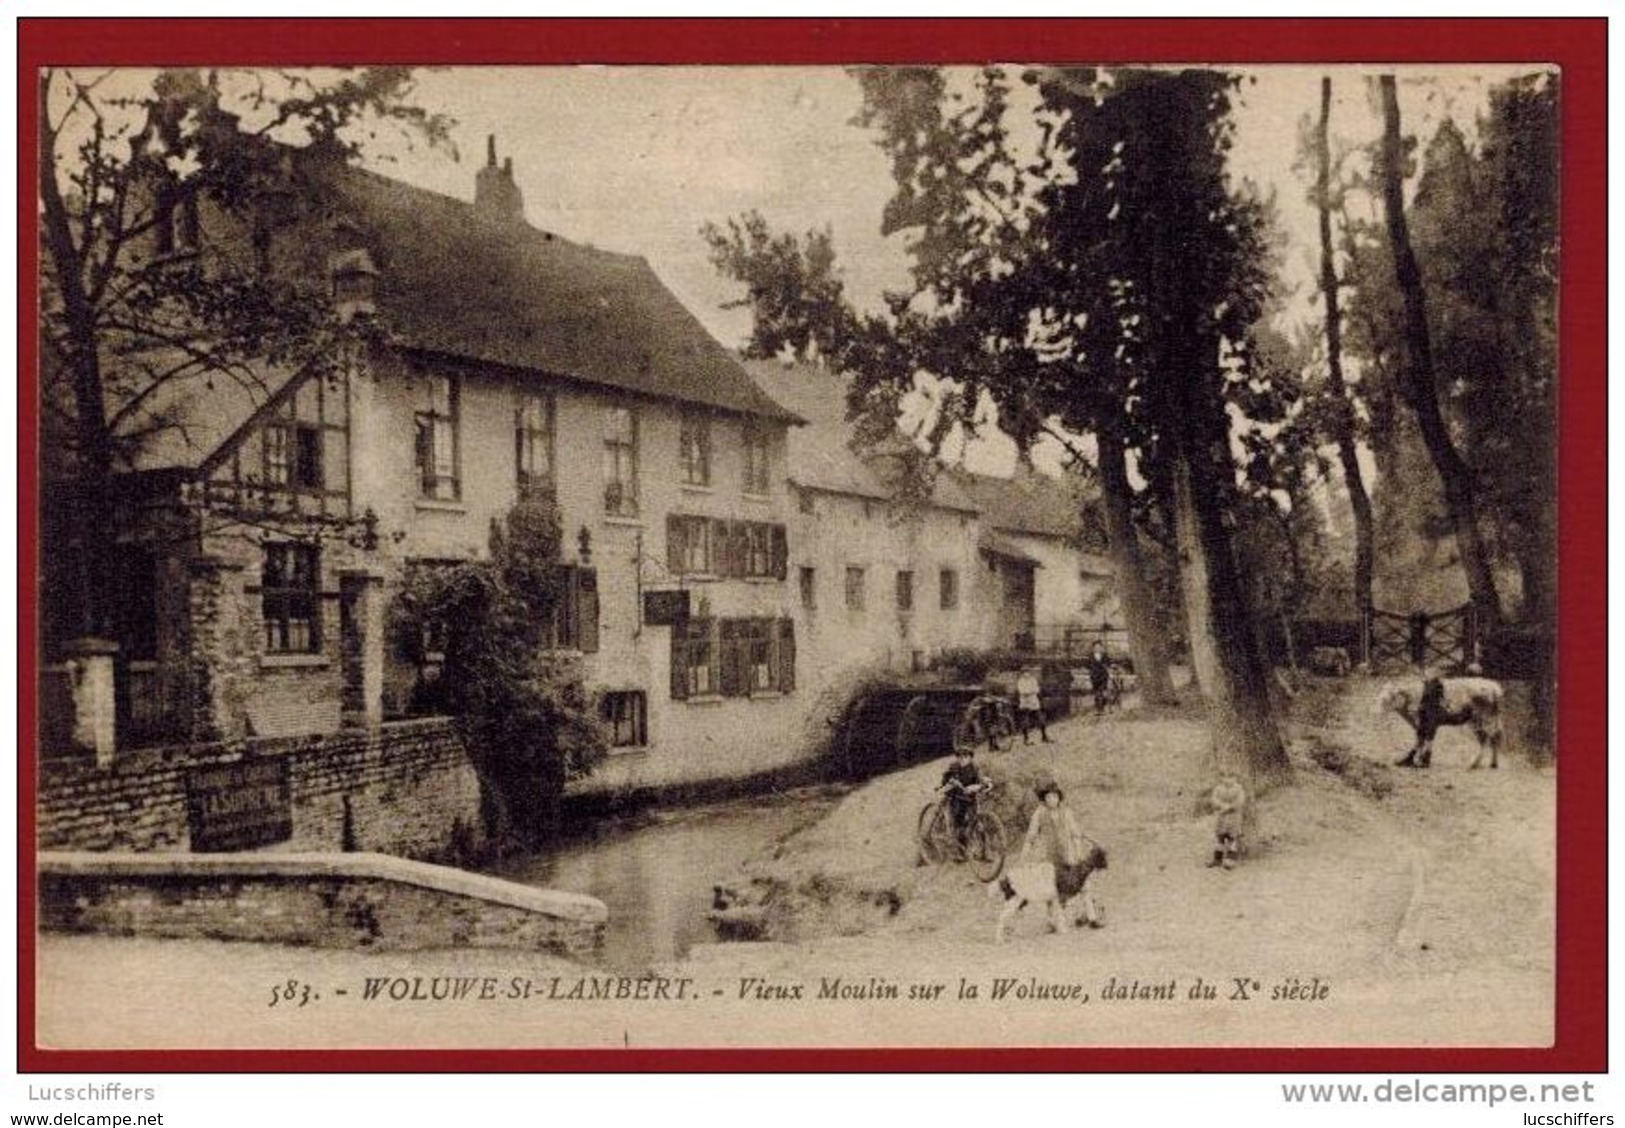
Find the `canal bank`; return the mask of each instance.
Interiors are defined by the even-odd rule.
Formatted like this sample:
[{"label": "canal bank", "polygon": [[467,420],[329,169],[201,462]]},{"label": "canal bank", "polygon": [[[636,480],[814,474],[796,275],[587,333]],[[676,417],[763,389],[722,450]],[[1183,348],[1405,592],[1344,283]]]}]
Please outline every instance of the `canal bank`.
[{"label": "canal bank", "polygon": [[483,868],[486,873],[520,884],[586,895],[604,902],[610,913],[604,943],[592,962],[633,975],[687,956],[693,946],[716,940],[709,918],[716,887],[754,857],[769,856],[780,843],[823,818],[851,789],[846,785],[825,784],[775,789],[706,802],[643,807],[593,819],[573,821],[567,834],[544,854],[506,859]]}]

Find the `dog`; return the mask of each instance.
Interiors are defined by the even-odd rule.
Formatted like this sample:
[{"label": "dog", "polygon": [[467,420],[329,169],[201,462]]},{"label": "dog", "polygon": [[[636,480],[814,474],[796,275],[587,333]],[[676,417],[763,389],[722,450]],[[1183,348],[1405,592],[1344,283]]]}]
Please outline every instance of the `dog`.
[{"label": "dog", "polygon": [[1504,737],[1502,718],[1503,689],[1499,682],[1484,677],[1458,677],[1454,678],[1428,678],[1419,687],[1412,684],[1391,684],[1384,689],[1379,699],[1379,710],[1395,712],[1418,733],[1417,745],[1397,764],[1425,769],[1431,762],[1434,729],[1439,726],[1466,726],[1471,728],[1480,746],[1469,770],[1479,767],[1487,750],[1490,755],[1492,769],[1498,768],[1499,753]]},{"label": "dog", "polygon": [[1083,912],[1079,927],[1103,928],[1104,915],[1089,886],[1089,879],[1095,871],[1107,868],[1106,853],[1098,844],[1092,844],[1082,864],[1058,867],[1048,861],[1016,864],[1008,868],[1004,874],[988,885],[989,898],[1004,902],[995,927],[995,943],[1005,943],[1009,925],[1017,913],[1031,903],[1043,904],[1052,931],[1063,931],[1066,923],[1065,907],[1075,898],[1081,901]]}]

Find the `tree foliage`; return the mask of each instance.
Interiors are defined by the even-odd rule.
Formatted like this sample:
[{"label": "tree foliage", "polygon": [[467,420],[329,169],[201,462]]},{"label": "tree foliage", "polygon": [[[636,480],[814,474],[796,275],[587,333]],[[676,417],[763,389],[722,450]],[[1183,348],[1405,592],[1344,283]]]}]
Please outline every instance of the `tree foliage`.
[{"label": "tree foliage", "polygon": [[442,656],[441,670],[418,706],[458,717],[486,788],[490,837],[528,847],[538,844],[557,828],[559,803],[567,780],[588,774],[608,745],[576,659],[547,648],[547,628],[564,593],[560,562],[561,528],[556,507],[537,498],[517,503],[490,531],[490,559],[420,571],[396,598],[392,631],[409,652],[429,638]]},{"label": "tree foliage", "polygon": [[746,356],[769,359],[787,351],[799,359],[831,355],[851,338],[853,317],[837,268],[831,229],[814,229],[799,238],[791,234],[774,234],[762,214],[753,210],[720,226],[708,223],[700,231],[709,248],[711,262],[723,276],[745,285],[746,297],[723,308],[749,308],[753,316],[751,336],[745,348]]},{"label": "tree foliage", "polygon": [[[1521,617],[1549,629],[1554,613],[1556,550],[1554,517],[1557,333],[1558,83],[1554,75],[1516,79],[1492,91],[1487,115],[1478,125],[1476,147],[1452,119],[1441,123],[1422,151],[1415,194],[1407,210],[1434,361],[1433,388],[1448,435],[1469,472],[1481,505],[1487,551],[1493,559],[1515,566],[1522,580]],[[1363,395],[1371,414],[1370,440],[1384,469],[1401,463],[1403,453],[1390,448],[1409,431],[1395,425],[1411,394],[1404,384],[1403,302],[1386,238],[1371,222],[1352,221],[1347,226],[1350,348],[1364,366]]]}]

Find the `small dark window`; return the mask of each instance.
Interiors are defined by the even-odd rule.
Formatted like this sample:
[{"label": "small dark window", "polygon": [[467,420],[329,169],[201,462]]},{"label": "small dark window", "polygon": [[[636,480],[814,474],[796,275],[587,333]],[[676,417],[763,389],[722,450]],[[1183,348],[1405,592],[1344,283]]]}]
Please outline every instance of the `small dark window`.
[{"label": "small dark window", "polygon": [[324,485],[321,432],[318,427],[301,425],[294,428],[293,465],[293,485],[299,489],[320,490]]},{"label": "small dark window", "polygon": [[862,567],[848,566],[846,570],[845,585],[846,605],[849,610],[863,610],[865,606],[865,571]]},{"label": "small dark window", "polygon": [[816,592],[816,573],[814,567],[802,566],[799,570],[800,595],[803,608],[810,611],[815,610],[817,605]]},{"label": "small dark window", "polygon": [[610,746],[616,748],[638,748],[647,746],[647,697],[644,691],[617,691],[604,693],[600,705],[601,717],[609,733]]},{"label": "small dark window", "polygon": [[906,612],[913,610],[913,571],[901,570],[896,573],[896,606],[899,611]]},{"label": "small dark window", "polygon": [[321,647],[319,613],[319,558],[315,546],[286,543],[265,545],[262,578],[262,614],[264,623],[266,652],[274,654],[318,653]]},{"label": "small dark window", "polygon": [[958,574],[955,569],[942,569],[940,573],[940,609],[945,610],[953,610],[957,608],[959,600]]}]

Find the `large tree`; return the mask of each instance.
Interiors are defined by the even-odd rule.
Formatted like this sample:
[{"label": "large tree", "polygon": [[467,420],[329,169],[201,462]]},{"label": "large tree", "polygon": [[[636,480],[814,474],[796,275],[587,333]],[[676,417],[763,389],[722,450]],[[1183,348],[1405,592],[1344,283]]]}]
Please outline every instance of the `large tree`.
[{"label": "large tree", "polygon": [[1372,507],[1359,462],[1359,430],[1353,398],[1343,371],[1343,324],[1333,228],[1334,200],[1330,130],[1332,80],[1322,78],[1319,122],[1315,137],[1316,178],[1313,196],[1317,210],[1320,256],[1319,284],[1323,303],[1327,378],[1326,389],[1327,429],[1336,449],[1353,516],[1355,547],[1353,576],[1356,614],[1360,623],[1368,625],[1373,608],[1375,534]]},{"label": "large tree", "polygon": [[1429,299],[1411,237],[1404,193],[1407,146],[1402,133],[1396,81],[1391,74],[1378,78],[1384,126],[1377,165],[1385,221],[1396,280],[1402,301],[1404,358],[1399,370],[1401,393],[1415,417],[1423,441],[1439,475],[1474,609],[1483,628],[1492,630],[1501,623],[1502,612],[1481,524],[1479,491],[1470,468],[1456,444],[1442,410],[1429,314]]},{"label": "large tree", "polygon": [[887,228],[910,233],[915,293],[895,304],[898,332],[916,368],[953,375],[960,387],[954,422],[971,425],[985,396],[998,405],[1000,424],[1022,442],[1042,432],[1093,433],[1119,487],[1116,459],[1131,449],[1154,497],[1171,498],[1193,659],[1212,708],[1216,766],[1258,780],[1283,774],[1287,759],[1272,719],[1266,683],[1230,540],[1236,475],[1230,440],[1230,404],[1259,381],[1246,345],[1268,294],[1263,208],[1229,188],[1225,164],[1231,79],[1221,73],[1059,70],[1029,75],[1045,136],[1030,159],[1016,157],[1006,118],[1011,93],[997,72],[983,72],[974,94],[955,101],[938,72],[865,71],[866,116],[892,158],[898,189],[887,212]]},{"label": "large tree", "polygon": [[[1077,292],[1094,264],[1068,240],[1071,201],[1057,186],[1075,155],[1063,152],[1053,133],[1034,151],[1023,154],[1006,121],[1013,93],[1000,71],[983,71],[972,92],[954,92],[941,71],[860,70],[866,105],[858,122],[873,129],[892,162],[897,189],[885,212],[883,231],[904,233],[909,240],[914,290],[893,298],[898,333],[890,345],[906,359],[860,369],[858,389],[874,399],[921,369],[953,377],[955,387],[942,398],[930,438],[940,444],[957,432],[975,431],[993,403],[999,426],[1024,449],[1046,435],[1069,452],[1072,464],[1097,476],[1111,557],[1143,695],[1154,704],[1173,700],[1167,627],[1159,613],[1137,515],[1155,509],[1151,494],[1133,486],[1136,440],[1124,410],[1126,371],[1104,359],[1111,354],[1109,319],[1083,323],[1070,319],[1086,302]],[[1065,110],[1051,98],[1033,111],[1050,129]],[[1093,434],[1093,452],[1078,440]]]},{"label": "large tree", "polygon": [[[38,76],[39,234],[42,256],[40,328],[48,490],[53,520],[46,530],[54,577],[71,579],[78,622],[63,628],[90,635],[110,633],[119,565],[116,552],[118,473],[156,429],[174,424],[158,407],[179,382],[263,381],[268,370],[291,370],[335,356],[341,332],[325,279],[291,277],[272,269],[277,234],[321,199],[297,154],[344,161],[357,155],[364,126],[391,122],[433,143],[445,141],[447,122],[409,103],[411,75],[400,67],[326,73],[165,71],[154,76],[51,68]],[[209,219],[222,216],[245,237],[230,246],[215,245]]]}]

